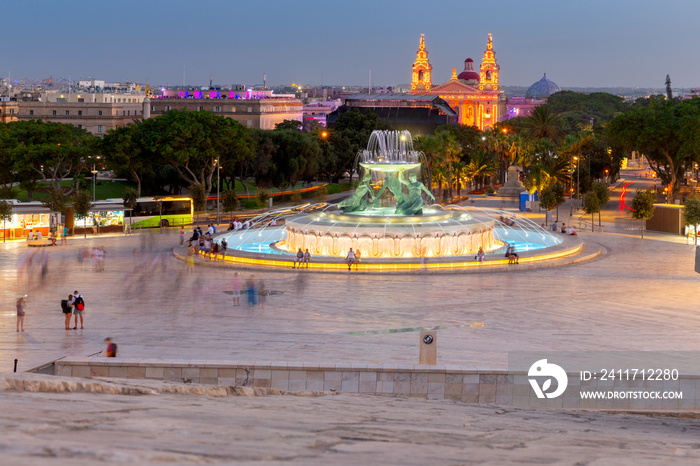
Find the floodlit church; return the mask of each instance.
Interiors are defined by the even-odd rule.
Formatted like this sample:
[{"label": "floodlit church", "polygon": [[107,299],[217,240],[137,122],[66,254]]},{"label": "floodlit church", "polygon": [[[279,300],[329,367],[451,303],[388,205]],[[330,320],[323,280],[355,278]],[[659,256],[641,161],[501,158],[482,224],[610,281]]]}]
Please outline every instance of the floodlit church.
[{"label": "floodlit church", "polygon": [[452,77],[448,82],[437,85],[432,85],[432,66],[429,61],[423,33],[420,39],[419,49],[412,69],[411,94],[432,94],[437,95],[448,103],[458,114],[458,122],[463,125],[475,126],[480,130],[492,129],[496,123],[506,118],[505,95],[499,89],[499,72],[500,68],[496,61],[491,34],[489,34],[486,49],[478,72],[474,70],[474,62],[471,58],[467,58],[464,63],[464,70],[458,74],[456,68],[452,68]]}]

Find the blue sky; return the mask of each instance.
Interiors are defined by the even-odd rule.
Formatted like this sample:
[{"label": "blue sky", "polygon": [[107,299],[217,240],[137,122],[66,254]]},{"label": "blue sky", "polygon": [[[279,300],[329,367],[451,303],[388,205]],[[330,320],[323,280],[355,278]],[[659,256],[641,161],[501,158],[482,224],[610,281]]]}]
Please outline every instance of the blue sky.
[{"label": "blue sky", "polygon": [[493,34],[495,54],[501,67],[502,85],[530,85],[544,74],[562,87],[592,86],[663,87],[666,74],[670,74],[674,87],[700,87],[699,32],[700,0],[585,0],[503,0],[499,1],[443,0],[426,1],[362,0],[281,0],[249,1],[121,0],[117,1],[59,0],[2,0],[0,11],[4,19],[0,34],[0,76],[42,78],[47,76],[145,82],[156,84],[182,84],[184,64],[188,85],[207,85],[211,73],[216,84],[257,84],[266,72],[269,86],[297,82],[320,85],[366,85],[371,68],[373,85],[394,85],[410,82],[410,72],[421,33],[425,33],[435,84],[449,80],[453,66],[462,70],[464,58],[472,57],[479,66],[489,32]]}]

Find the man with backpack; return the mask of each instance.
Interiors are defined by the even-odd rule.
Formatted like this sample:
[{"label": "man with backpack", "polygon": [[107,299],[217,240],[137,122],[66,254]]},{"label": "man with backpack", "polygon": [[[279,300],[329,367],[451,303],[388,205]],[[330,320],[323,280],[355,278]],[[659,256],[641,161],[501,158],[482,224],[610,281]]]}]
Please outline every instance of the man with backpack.
[{"label": "man with backpack", "polygon": [[68,330],[70,329],[70,322],[72,311],[73,302],[74,302],[72,293],[70,294],[67,299],[61,300],[61,307],[65,317],[65,329]]},{"label": "man with backpack", "polygon": [[72,329],[77,329],[78,317],[80,318],[81,329],[84,329],[84,315],[85,305],[83,297],[79,294],[76,289],[74,292],[74,309],[73,314],[75,317],[75,327]]}]

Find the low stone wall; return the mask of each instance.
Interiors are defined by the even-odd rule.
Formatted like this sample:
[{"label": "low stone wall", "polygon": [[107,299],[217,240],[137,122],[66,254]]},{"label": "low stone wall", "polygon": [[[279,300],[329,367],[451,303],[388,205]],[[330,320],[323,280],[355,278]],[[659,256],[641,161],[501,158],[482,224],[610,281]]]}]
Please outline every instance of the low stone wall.
[{"label": "low stone wall", "polygon": [[[175,361],[111,358],[80,358],[55,361],[56,376],[89,377],[108,377],[132,379],[147,379],[177,382],[270,388],[288,391],[323,391],[368,394],[373,395],[455,400],[460,402],[505,405],[527,408],[604,409],[637,410],[700,410],[700,375],[681,376],[678,380],[663,382],[663,390],[683,390],[683,399],[664,400],[650,399],[623,399],[619,400],[593,399],[581,400],[579,390],[608,390],[619,386],[609,381],[580,381],[576,373],[569,374],[569,386],[563,395],[555,399],[538,399],[530,385],[527,374],[514,374],[503,371],[457,366],[343,364],[307,364],[257,363],[248,365],[223,361]],[[645,388],[644,381],[639,381],[634,387]]]}]

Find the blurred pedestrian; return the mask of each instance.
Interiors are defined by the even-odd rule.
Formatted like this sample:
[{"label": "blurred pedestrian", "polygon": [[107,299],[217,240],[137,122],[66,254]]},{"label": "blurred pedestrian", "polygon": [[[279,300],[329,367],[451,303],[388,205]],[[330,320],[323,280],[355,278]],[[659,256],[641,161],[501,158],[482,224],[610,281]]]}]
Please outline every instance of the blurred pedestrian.
[{"label": "blurred pedestrian", "polygon": [[184,227],[181,227],[179,231],[180,241],[180,246],[183,246],[184,243],[185,233]]},{"label": "blurred pedestrian", "polygon": [[264,282],[261,278],[258,282],[257,287],[258,303],[258,307],[262,310],[264,310],[264,307],[266,299],[267,291],[265,288],[265,286]]},{"label": "blurred pedestrian", "polygon": [[232,279],[233,295],[233,306],[240,306],[240,298],[242,282],[238,272],[235,272]]},{"label": "blurred pedestrian", "polygon": [[193,247],[189,247],[187,250],[186,265],[187,263],[187,275],[192,274],[194,274],[194,257],[195,251]]},{"label": "blurred pedestrian", "polygon": [[26,300],[25,302],[26,295],[18,298],[16,306],[17,314],[17,332],[20,332],[20,327],[22,332],[24,332],[24,326],[25,308]]},{"label": "blurred pedestrian", "polygon": [[249,307],[257,305],[256,285],[253,277],[250,277],[246,282],[247,301]]}]

